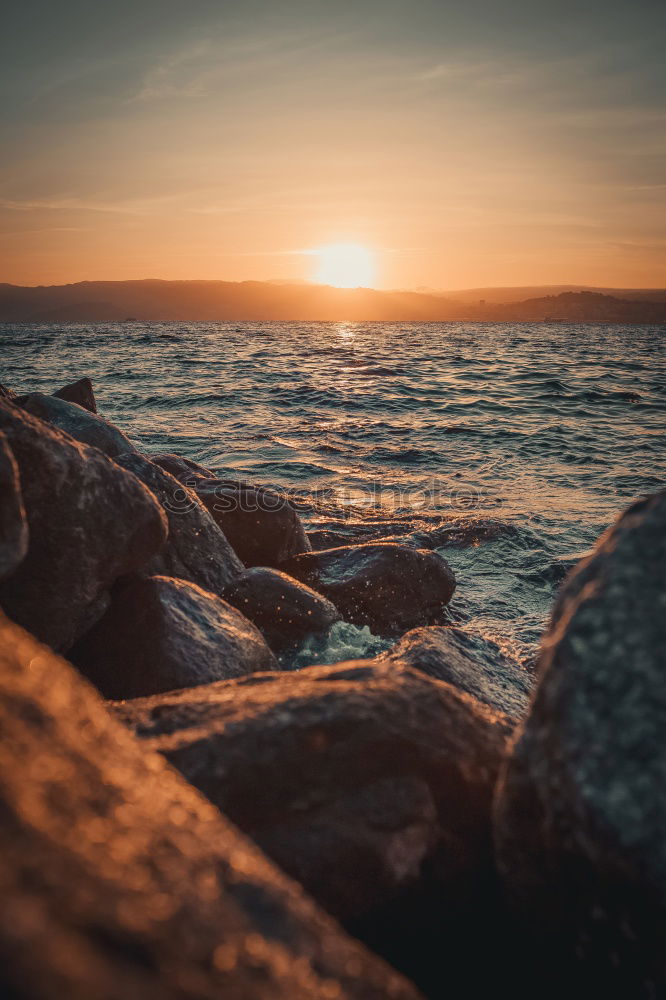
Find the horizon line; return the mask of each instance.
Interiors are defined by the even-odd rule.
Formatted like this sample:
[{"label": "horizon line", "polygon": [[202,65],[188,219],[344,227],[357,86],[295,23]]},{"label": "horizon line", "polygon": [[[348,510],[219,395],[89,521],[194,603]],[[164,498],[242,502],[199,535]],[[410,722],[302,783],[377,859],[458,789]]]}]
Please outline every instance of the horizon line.
[{"label": "horizon line", "polygon": [[314,281],[310,279],[254,278],[239,279],[211,278],[168,278],[147,276],[140,278],[85,278],[62,282],[23,284],[0,280],[0,287],[23,288],[30,289],[68,287],[77,285],[103,283],[108,284],[125,284],[155,282],[178,284],[199,283],[238,285],[247,284],[258,284],[321,288],[331,289],[340,292],[370,291],[382,294],[412,294],[438,296],[487,291],[506,291],[534,289],[563,289],[598,292],[623,291],[650,292],[666,291],[666,285],[594,285],[577,282],[527,283],[511,285],[475,285],[453,288],[430,288],[423,286],[395,288],[384,288],[363,285],[344,287]]}]

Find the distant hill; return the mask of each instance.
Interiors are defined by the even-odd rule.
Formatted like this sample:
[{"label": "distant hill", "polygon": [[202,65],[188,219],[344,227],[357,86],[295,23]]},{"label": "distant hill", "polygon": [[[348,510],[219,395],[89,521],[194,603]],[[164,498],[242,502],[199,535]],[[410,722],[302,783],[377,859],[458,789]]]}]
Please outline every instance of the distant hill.
[{"label": "distant hill", "polygon": [[666,292],[642,292],[638,290],[610,294],[587,290],[545,290],[548,294],[533,296],[518,295],[528,289],[507,290],[516,297],[493,302],[483,296],[482,289],[469,291],[466,298],[423,292],[342,289],[308,283],[195,281],[148,280],[84,282],[69,285],[28,287],[0,283],[0,322],[115,322],[123,320],[201,322],[224,321],[382,321],[411,322],[468,320],[485,321],[508,320],[538,322],[546,320],[651,323],[666,322]]},{"label": "distant hill", "polygon": [[438,293],[453,301],[477,304],[481,301],[487,304],[513,303],[530,299],[543,298],[570,292],[582,293],[587,292],[597,293],[623,299],[647,301],[666,301],[666,289],[623,289],[574,285],[489,287],[458,290],[446,290]]},{"label": "distant hill", "polygon": [[614,322],[627,323],[655,323],[666,322],[666,301],[643,301],[617,297],[596,292],[569,292],[530,299],[524,301],[486,307],[501,319],[519,321]]}]

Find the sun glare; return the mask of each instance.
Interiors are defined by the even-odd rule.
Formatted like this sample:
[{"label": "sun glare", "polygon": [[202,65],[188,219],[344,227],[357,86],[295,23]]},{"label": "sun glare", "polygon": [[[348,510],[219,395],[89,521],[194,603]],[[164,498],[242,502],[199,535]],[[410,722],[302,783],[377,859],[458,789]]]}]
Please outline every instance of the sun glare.
[{"label": "sun glare", "polygon": [[375,263],[375,255],[369,250],[357,244],[350,244],[340,243],[319,248],[311,252],[317,259],[317,266],[313,277],[316,282],[341,288],[370,287],[374,280],[376,268]]}]

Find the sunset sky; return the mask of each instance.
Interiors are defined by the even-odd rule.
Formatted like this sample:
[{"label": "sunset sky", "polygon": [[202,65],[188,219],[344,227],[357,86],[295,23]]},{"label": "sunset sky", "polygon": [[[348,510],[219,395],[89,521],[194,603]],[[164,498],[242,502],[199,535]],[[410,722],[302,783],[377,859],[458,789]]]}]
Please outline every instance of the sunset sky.
[{"label": "sunset sky", "polygon": [[660,287],[666,283],[666,127],[664,46],[666,7],[662,0],[615,3],[611,0],[407,0],[240,0],[232,3],[201,0],[26,1],[13,3],[3,16],[0,202],[0,280],[23,284],[137,278],[307,279],[318,276],[317,247],[350,243],[373,252],[378,288],[439,288],[572,282],[608,286]]}]

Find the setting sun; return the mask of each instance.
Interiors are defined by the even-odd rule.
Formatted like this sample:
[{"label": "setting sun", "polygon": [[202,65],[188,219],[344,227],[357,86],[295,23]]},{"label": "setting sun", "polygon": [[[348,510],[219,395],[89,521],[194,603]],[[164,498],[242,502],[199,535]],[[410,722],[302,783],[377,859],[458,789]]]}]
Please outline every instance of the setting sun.
[{"label": "setting sun", "polygon": [[376,267],[375,256],[373,252],[357,244],[349,243],[340,243],[319,248],[311,252],[318,258],[318,264],[313,277],[316,282],[341,288],[370,287],[375,279]]}]

